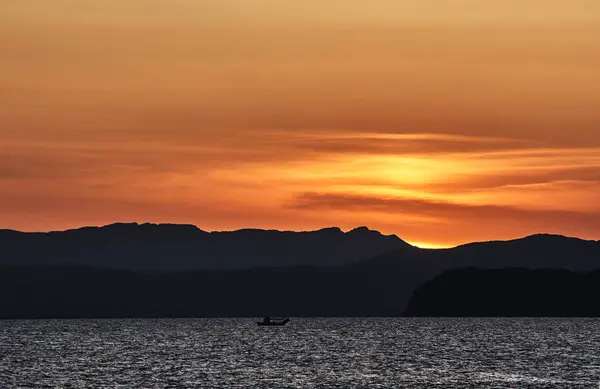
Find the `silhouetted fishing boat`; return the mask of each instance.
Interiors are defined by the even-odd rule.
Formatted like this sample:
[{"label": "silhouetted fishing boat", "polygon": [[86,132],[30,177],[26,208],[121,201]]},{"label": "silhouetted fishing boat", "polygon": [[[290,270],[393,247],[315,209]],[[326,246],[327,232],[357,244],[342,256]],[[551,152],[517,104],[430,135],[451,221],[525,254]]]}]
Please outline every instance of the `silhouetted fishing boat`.
[{"label": "silhouetted fishing boat", "polygon": [[289,322],[291,320],[288,318],[278,318],[264,317],[262,321],[256,322],[260,326],[283,326]]}]

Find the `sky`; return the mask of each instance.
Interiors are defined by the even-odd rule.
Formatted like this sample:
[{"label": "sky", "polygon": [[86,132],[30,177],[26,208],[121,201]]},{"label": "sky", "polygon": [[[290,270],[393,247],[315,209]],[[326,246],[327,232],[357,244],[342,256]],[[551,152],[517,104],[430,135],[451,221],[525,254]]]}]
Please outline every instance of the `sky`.
[{"label": "sky", "polygon": [[42,232],[121,221],[188,223],[209,231],[248,228],[311,230],[336,225],[346,230],[363,225],[425,247],[446,247],[473,241],[515,238],[535,233],[554,233],[600,240],[600,2],[593,0],[210,0],[2,0],[0,10],[0,228]]}]

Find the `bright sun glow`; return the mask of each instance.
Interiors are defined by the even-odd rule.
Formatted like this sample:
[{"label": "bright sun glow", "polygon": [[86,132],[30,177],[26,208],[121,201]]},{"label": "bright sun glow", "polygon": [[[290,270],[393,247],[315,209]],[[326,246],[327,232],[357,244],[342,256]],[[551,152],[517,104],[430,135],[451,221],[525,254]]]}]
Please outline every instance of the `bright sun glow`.
[{"label": "bright sun glow", "polygon": [[406,242],[414,246],[425,249],[442,249],[451,248],[455,246],[456,245],[447,245],[431,243],[427,243],[410,241],[411,242]]}]

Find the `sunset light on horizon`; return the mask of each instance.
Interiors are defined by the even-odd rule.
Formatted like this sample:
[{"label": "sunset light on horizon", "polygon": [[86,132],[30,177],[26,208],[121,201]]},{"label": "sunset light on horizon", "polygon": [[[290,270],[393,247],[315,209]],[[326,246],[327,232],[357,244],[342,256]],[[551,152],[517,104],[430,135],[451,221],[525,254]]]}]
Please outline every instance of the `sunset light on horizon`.
[{"label": "sunset light on horizon", "polygon": [[176,0],[6,0],[0,4],[0,229],[47,231],[123,222],[186,223],[208,231],[252,228],[308,231],[336,225],[345,231],[363,225],[425,248],[449,247],[473,241],[509,239],[537,233],[554,233],[599,241],[600,235],[600,1],[503,1],[451,0],[447,1],[337,0],[314,1]]}]

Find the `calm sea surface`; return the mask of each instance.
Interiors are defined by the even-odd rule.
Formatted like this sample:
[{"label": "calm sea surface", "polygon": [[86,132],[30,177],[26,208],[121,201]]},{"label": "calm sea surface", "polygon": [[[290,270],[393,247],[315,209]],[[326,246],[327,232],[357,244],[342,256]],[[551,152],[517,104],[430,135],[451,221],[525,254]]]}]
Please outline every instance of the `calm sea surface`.
[{"label": "calm sea surface", "polygon": [[90,320],[0,321],[0,388],[305,388],[598,388],[600,380],[600,320],[564,319],[294,319],[287,327],[259,327],[250,319],[205,319],[167,320]]}]

